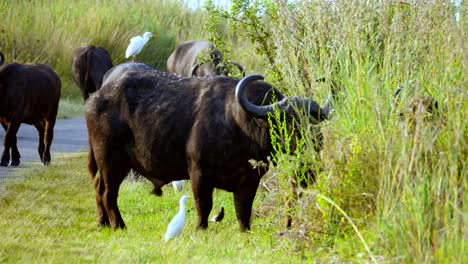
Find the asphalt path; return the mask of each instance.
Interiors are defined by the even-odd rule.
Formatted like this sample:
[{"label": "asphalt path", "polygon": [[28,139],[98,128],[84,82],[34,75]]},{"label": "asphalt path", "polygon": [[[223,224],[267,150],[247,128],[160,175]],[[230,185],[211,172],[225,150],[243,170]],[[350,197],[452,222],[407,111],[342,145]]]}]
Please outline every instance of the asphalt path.
[{"label": "asphalt path", "polygon": [[[60,159],[60,154],[74,153],[88,150],[88,140],[87,129],[84,117],[79,118],[63,119],[57,121],[54,130],[54,136],[51,148],[52,164],[56,159]],[[37,149],[38,147],[38,133],[34,126],[22,124],[17,134],[17,141],[18,147],[21,157],[21,164],[17,167],[7,166],[9,167],[0,167],[0,186],[4,180],[14,172],[19,172],[26,167],[35,166],[42,166]],[[0,138],[2,141],[0,156],[3,151],[3,139],[6,132],[0,127]],[[34,162],[33,166],[30,162]]]}]

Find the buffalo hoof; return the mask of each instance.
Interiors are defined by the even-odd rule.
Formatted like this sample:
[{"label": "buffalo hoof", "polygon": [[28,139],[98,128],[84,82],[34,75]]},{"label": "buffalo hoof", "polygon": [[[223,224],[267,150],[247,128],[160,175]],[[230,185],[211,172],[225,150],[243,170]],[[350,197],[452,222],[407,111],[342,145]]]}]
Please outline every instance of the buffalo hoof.
[{"label": "buffalo hoof", "polygon": [[202,224],[204,225],[198,224],[200,225],[197,225],[196,229],[199,230],[206,230],[208,228],[208,224]]},{"label": "buffalo hoof", "polygon": [[20,162],[19,158],[18,160],[15,160],[11,161],[10,165],[13,166],[19,166]]},{"label": "buffalo hoof", "polygon": [[7,167],[9,165],[9,161],[1,161],[0,164],[0,166]]},{"label": "buffalo hoof", "polygon": [[157,196],[162,196],[163,192],[162,192],[161,188],[154,188],[151,193],[152,194],[156,195]]}]

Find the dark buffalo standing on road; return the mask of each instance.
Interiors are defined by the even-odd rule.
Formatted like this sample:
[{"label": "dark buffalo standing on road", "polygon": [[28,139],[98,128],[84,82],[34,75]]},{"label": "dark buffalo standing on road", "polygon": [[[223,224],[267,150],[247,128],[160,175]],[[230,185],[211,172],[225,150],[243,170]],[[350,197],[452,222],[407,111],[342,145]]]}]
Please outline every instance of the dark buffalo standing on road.
[{"label": "dark buffalo standing on road", "polygon": [[[226,62],[223,60],[221,52],[210,42],[206,41],[188,41],[178,46],[168,59],[167,64],[167,71],[183,77],[201,76],[218,75],[229,75],[229,71]],[[243,76],[245,76],[245,72],[243,68],[240,64],[233,62],[227,62],[234,65],[239,69],[239,70]]]},{"label": "dark buffalo standing on road", "polygon": [[89,46],[81,47],[75,50],[72,66],[72,71],[75,82],[79,87],[85,100],[89,97],[89,95],[99,89],[102,83],[103,77],[108,70],[113,67],[112,61],[110,55],[104,48],[91,45]]},{"label": "dark buffalo standing on road", "polygon": [[39,143],[38,150],[40,158],[44,165],[49,164],[51,159],[50,152],[53,136],[53,131],[56,119],[61,91],[61,81],[58,75],[46,64],[24,64],[13,63],[0,66],[0,123],[6,132],[4,140],[4,148],[0,163],[0,166],[18,166],[20,163],[20,154],[17,147],[17,139],[16,135],[21,123],[34,125],[38,131],[39,135]]},{"label": "dark buffalo standing on road", "polygon": [[103,85],[86,103],[86,118],[90,142],[88,167],[93,179],[99,170],[99,177],[95,182],[99,224],[103,226],[110,225],[114,228],[125,228],[117,203],[119,187],[131,168],[155,183],[159,182],[163,185],[175,180],[190,179],[198,216],[198,228],[205,229],[208,225],[208,219],[212,206],[212,195],[215,187],[234,193],[235,210],[242,231],[249,230],[252,205],[261,178],[267,169],[254,169],[248,161],[252,159],[268,163],[267,157],[272,154],[273,149],[270,140],[268,114],[277,109],[286,114],[287,120],[291,126],[298,109],[308,112],[311,122],[316,124],[328,118],[329,104],[321,108],[314,100],[295,97],[286,97],[268,83],[261,81],[264,77],[257,75],[249,76],[241,80],[223,76],[207,78],[181,78],[174,75],[156,71],[134,70],[126,66],[121,69],[115,66]]}]

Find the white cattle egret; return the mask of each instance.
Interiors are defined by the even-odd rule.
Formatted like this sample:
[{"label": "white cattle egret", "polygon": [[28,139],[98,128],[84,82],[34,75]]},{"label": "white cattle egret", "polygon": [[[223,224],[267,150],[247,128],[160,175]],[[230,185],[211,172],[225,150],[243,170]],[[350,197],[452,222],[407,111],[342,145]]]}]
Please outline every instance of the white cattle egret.
[{"label": "white cattle egret", "polygon": [[218,214],[213,217],[213,218],[209,221],[214,222],[218,223],[222,221],[224,217],[224,207],[221,207],[221,208]]},{"label": "white cattle egret", "polygon": [[128,59],[131,55],[133,58],[134,63],[136,59],[136,55],[138,55],[141,51],[144,46],[149,40],[152,36],[152,33],[148,32],[145,32],[143,36],[137,36],[130,39],[130,43],[126,50],[126,55],[124,56]]},{"label": "white cattle egret", "polygon": [[184,187],[184,181],[182,180],[178,180],[180,181],[172,181],[172,183],[174,190],[179,191]]},{"label": "white cattle egret", "polygon": [[164,238],[165,242],[180,235],[184,227],[185,223],[186,209],[185,204],[189,197],[184,195],[185,196],[182,196],[179,202],[180,207],[178,212],[174,217],[169,224]]}]

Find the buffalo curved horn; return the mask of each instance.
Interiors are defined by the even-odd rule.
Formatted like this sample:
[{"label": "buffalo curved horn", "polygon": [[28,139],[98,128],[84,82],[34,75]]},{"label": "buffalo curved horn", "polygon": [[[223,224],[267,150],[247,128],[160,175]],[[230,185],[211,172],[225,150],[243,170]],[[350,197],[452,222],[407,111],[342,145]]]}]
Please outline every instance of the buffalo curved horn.
[{"label": "buffalo curved horn", "polygon": [[245,71],[243,67],[238,63],[230,61],[228,62],[236,66],[239,70],[242,75],[242,77],[245,77]]},{"label": "buffalo curved horn", "polygon": [[[245,89],[247,85],[255,81],[264,79],[264,77],[260,75],[250,75],[242,79],[237,85],[235,92],[236,98],[239,103],[244,110],[249,113],[256,117],[263,118],[267,117],[269,113],[273,113],[275,108],[279,104],[284,105],[287,98],[285,98],[279,102],[275,103],[275,104],[263,106],[255,105],[249,102],[245,94]],[[280,109],[284,108],[279,106]]]},{"label": "buffalo curved horn", "polygon": [[305,109],[314,120],[314,123],[319,123],[329,118],[329,114],[333,98],[328,98],[325,106],[321,108],[314,100],[307,98],[291,97],[285,97],[281,100],[273,104],[264,106],[255,105],[249,102],[245,94],[246,86],[252,82],[265,79],[264,77],[259,75],[249,75],[241,80],[237,85],[235,91],[236,99],[244,110],[256,117],[263,118],[267,117],[269,113],[273,113],[277,109],[281,112],[287,112],[292,111],[296,108]]},{"label": "buffalo curved horn", "polygon": [[4,57],[3,53],[0,52],[0,65],[3,65],[4,61]]},{"label": "buffalo curved horn", "polygon": [[196,76],[196,72],[200,66],[204,64],[204,62],[199,62],[201,63],[198,63],[192,67],[192,69],[191,74],[192,72],[192,77],[195,77]]}]

